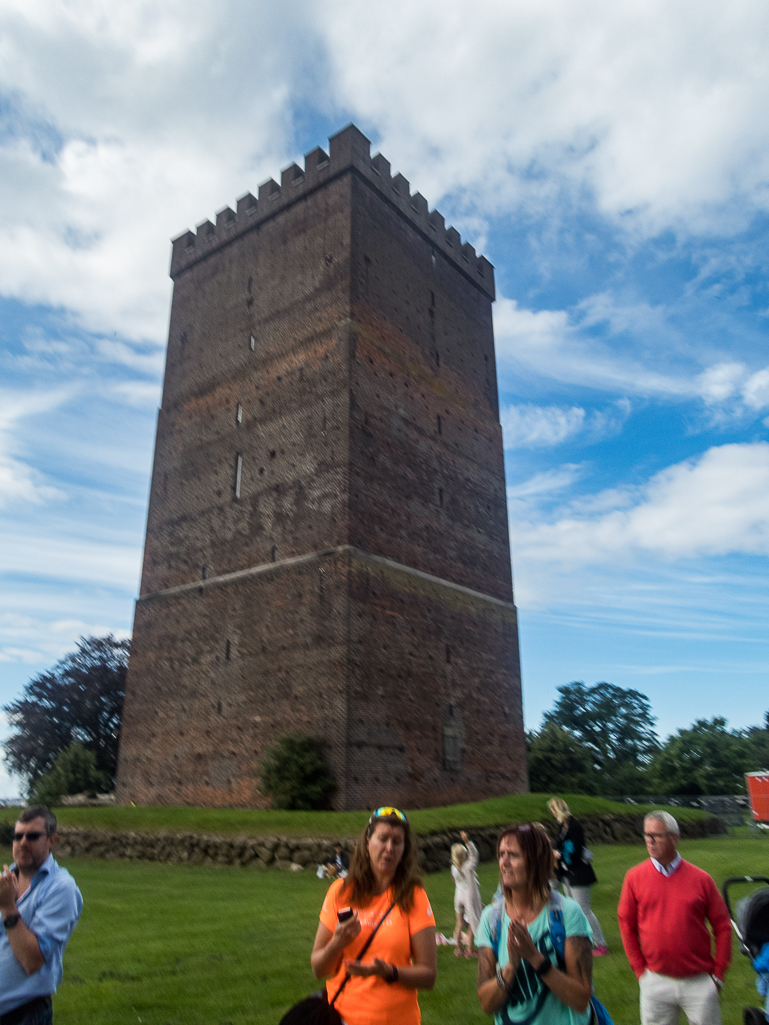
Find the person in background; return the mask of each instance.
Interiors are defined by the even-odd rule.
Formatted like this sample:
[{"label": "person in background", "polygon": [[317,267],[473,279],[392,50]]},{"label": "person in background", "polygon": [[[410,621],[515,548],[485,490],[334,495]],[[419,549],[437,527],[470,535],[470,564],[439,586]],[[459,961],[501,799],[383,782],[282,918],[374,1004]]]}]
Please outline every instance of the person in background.
[{"label": "person in background", "polygon": [[348,855],[344,850],[341,842],[337,841],[334,846],[334,856],[330,861],[325,864],[325,875],[329,878],[346,878],[349,868],[350,860]]},{"label": "person in background", "polygon": [[52,812],[44,806],[33,806],[24,810],[16,823],[13,838],[13,865],[4,867],[0,882],[0,911],[4,925],[0,935],[0,1022],[9,1025],[49,1025],[52,1021],[52,995],[61,981],[63,973],[62,961],[65,948],[81,914],[83,901],[79,890],[69,872],[58,865],[51,853],[57,838],[57,821]]},{"label": "person in background", "polygon": [[[380,807],[372,815],[355,848],[347,878],[332,883],[324,901],[311,956],[311,966],[316,978],[328,978],[326,986],[329,1003],[334,998],[348,974],[350,978],[334,1005],[347,1025],[418,1025],[421,1019],[416,990],[434,988],[437,966],[434,916],[421,881],[417,851],[406,816],[396,808]],[[379,927],[363,961],[357,956],[377,925]]]},{"label": "person in background", "polygon": [[[479,860],[478,850],[465,831],[460,831],[462,843],[452,845],[451,850],[452,865],[451,870],[455,886],[454,907],[456,915],[454,938],[456,942],[455,955],[459,957],[464,956],[470,958],[477,956],[474,947],[474,935],[477,930],[482,909],[480,891],[476,871]],[[466,947],[463,951],[462,939],[463,929],[466,920],[468,927]]]},{"label": "person in background", "polygon": [[[592,985],[591,929],[578,904],[570,898],[551,893],[550,883],[554,869],[554,855],[547,833],[539,824],[527,823],[506,828],[498,839],[497,853],[505,905],[491,904],[483,910],[476,938],[479,958],[477,991],[482,1010],[495,1018],[495,1025],[589,1025]],[[563,941],[561,957],[554,943],[550,910],[559,902]]]},{"label": "person in background", "polygon": [[[640,986],[640,1013],[642,1025],[676,1025],[682,1009],[691,1025],[721,1025],[719,995],[731,956],[731,925],[726,905],[710,875],[683,859],[677,850],[681,832],[674,817],[665,811],[653,811],[644,818],[644,833],[649,859],[629,870],[625,876],[618,909],[619,924],[625,951]],[[716,949],[714,955],[708,922],[714,933]]]},{"label": "person in background", "polygon": [[554,797],[548,803],[548,808],[561,827],[555,848],[556,868],[556,877],[563,887],[565,895],[577,901],[585,915],[591,927],[593,935],[593,956],[602,956],[609,953],[605,938],[599,922],[591,908],[590,888],[597,880],[592,864],[592,858],[587,859],[583,828],[571,814],[568,804],[562,798]]}]

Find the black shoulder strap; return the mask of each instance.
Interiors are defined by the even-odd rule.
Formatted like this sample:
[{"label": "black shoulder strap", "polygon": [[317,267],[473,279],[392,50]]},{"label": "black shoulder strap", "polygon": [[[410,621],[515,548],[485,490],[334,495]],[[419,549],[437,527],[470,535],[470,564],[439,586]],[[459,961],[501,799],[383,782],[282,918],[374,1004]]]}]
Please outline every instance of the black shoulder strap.
[{"label": "black shoulder strap", "polygon": [[[361,960],[369,948],[374,938],[380,927],[395,907],[396,901],[393,901],[383,916],[379,921],[368,938],[366,942],[358,954],[357,960]],[[351,977],[348,971],[345,977],[336,993],[328,1005],[332,1007]]]}]

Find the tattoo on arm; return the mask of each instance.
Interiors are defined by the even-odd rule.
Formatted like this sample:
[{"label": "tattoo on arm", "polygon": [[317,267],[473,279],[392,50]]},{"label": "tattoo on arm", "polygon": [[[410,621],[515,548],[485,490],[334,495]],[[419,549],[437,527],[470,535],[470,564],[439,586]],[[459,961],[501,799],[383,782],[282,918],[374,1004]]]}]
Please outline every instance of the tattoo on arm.
[{"label": "tattoo on arm", "polygon": [[496,970],[496,960],[493,953],[490,948],[484,947],[478,947],[478,963],[477,986],[480,987],[484,983],[495,976]]},{"label": "tattoo on arm", "polygon": [[577,948],[577,957],[576,964],[579,977],[585,982],[590,983],[592,978],[593,959],[591,941],[586,937],[570,937]]}]

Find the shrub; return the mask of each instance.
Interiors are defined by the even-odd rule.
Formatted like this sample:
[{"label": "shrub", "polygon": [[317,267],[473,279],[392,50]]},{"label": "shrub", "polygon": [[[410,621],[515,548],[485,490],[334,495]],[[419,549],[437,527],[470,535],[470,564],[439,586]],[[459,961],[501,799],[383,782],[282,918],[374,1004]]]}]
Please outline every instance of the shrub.
[{"label": "shrub", "polygon": [[81,744],[73,744],[63,750],[56,758],[51,769],[38,779],[30,796],[30,803],[52,807],[60,803],[62,796],[86,792],[103,792],[111,788],[110,776],[98,769],[94,752],[87,749]]},{"label": "shrub", "polygon": [[275,746],[268,753],[261,767],[260,792],[271,798],[273,807],[288,810],[323,810],[331,808],[331,799],[338,788],[324,756],[322,743],[315,738],[300,734],[290,734],[279,738]]}]

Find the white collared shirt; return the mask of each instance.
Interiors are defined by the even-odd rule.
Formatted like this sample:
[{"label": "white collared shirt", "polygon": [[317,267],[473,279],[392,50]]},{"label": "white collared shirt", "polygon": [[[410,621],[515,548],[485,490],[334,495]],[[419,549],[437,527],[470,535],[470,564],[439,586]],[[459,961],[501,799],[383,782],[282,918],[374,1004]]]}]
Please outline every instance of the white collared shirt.
[{"label": "white collared shirt", "polygon": [[683,859],[680,853],[676,853],[676,855],[672,862],[666,867],[662,865],[663,864],[653,857],[650,859],[655,867],[663,876],[668,877],[674,873],[680,865]]}]

